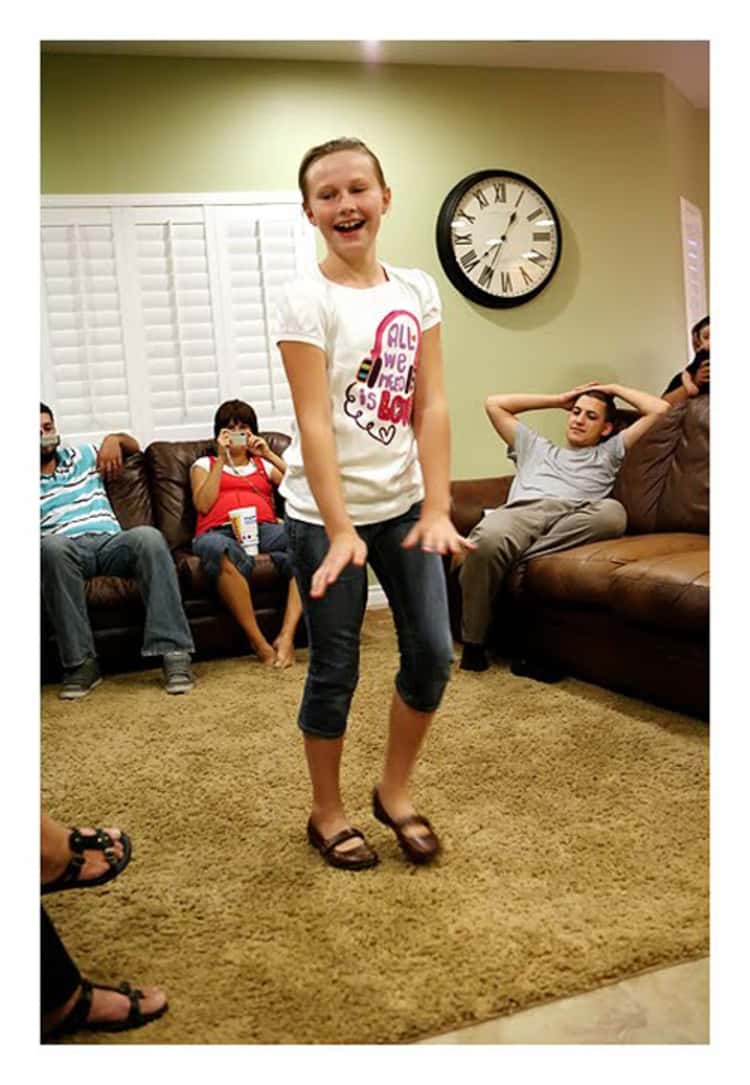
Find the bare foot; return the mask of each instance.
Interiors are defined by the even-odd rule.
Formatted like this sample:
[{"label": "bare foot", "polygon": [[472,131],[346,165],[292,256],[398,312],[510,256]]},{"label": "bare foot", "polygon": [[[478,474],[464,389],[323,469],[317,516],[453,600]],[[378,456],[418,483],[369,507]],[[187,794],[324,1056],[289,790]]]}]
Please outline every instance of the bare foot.
[{"label": "bare foot", "polygon": [[[43,829],[41,853],[41,885],[51,882],[63,874],[73,856],[68,842],[70,829],[48,819],[52,824]],[[84,849],[84,862],[76,881],[83,883],[105,874],[111,869],[104,853],[100,850],[90,850]],[[112,827],[104,830],[112,838],[115,857],[118,862],[123,857],[124,849],[120,841],[121,831],[117,828]],[[94,836],[96,830],[82,827],[79,831],[83,837]]]},{"label": "bare foot", "polygon": [[[130,1011],[130,999],[126,995],[116,991],[106,990],[94,986],[91,995],[91,1006],[86,1020],[88,1024],[115,1023],[126,1020]],[[164,990],[156,986],[138,987],[143,996],[138,1000],[141,1012],[145,1015],[157,1013],[167,1002],[167,996]],[[46,1033],[61,1023],[73,1009],[81,991],[80,985],[69,1000],[62,1006],[42,1017],[42,1032]]]},{"label": "bare foot", "polygon": [[264,638],[262,641],[257,641],[251,645],[254,652],[262,664],[267,667],[273,667],[275,662],[276,656],[274,649]]},{"label": "bare foot", "polygon": [[292,638],[282,637],[281,635],[272,643],[276,653],[275,658],[274,667],[278,669],[284,669],[292,666],[295,661],[295,654],[293,640]]}]

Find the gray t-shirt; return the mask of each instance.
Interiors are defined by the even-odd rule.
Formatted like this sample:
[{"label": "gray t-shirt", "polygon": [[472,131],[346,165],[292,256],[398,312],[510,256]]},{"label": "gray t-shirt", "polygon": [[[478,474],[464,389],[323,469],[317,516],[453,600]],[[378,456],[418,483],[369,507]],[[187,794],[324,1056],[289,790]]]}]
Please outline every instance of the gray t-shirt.
[{"label": "gray t-shirt", "polygon": [[510,489],[507,503],[550,498],[581,503],[600,501],[610,494],[625,454],[625,447],[620,433],[593,447],[577,449],[559,447],[518,421],[513,445],[507,453],[516,466],[516,474]]}]

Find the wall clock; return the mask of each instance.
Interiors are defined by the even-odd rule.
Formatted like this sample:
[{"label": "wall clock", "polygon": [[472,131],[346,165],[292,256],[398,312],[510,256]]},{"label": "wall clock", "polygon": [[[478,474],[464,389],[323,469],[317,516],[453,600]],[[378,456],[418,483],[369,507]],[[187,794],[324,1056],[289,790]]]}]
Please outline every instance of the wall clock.
[{"label": "wall clock", "polygon": [[561,253],[562,237],[559,219],[551,200],[537,184],[521,174],[501,169],[489,169],[470,174],[453,187],[441,205],[436,226],[436,243],[441,264],[451,283],[467,298],[482,305],[494,308],[517,306],[531,300],[549,283],[557,268]]}]

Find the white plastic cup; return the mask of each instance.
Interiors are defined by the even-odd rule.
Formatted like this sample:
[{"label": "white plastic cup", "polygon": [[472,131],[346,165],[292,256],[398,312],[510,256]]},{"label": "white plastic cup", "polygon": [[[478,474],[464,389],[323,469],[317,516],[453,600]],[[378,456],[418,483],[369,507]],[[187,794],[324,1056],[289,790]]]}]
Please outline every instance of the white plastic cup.
[{"label": "white plastic cup", "polygon": [[230,510],[229,516],[236,537],[248,556],[257,556],[259,551],[258,538],[257,509],[253,507],[244,507]]}]

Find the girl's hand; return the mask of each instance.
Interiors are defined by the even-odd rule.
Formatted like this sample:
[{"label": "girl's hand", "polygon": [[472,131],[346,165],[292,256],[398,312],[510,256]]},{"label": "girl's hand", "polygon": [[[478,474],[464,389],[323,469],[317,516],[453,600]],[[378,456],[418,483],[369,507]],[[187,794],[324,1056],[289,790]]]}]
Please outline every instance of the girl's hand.
[{"label": "girl's hand", "polygon": [[228,452],[231,442],[231,431],[227,429],[222,429],[216,439],[216,443],[219,448],[220,449]]},{"label": "girl's hand", "polygon": [[258,435],[253,435],[248,438],[248,447],[251,453],[264,459],[268,459],[270,455],[270,449],[266,440],[262,437]]},{"label": "girl's hand", "polygon": [[699,366],[694,379],[696,384],[699,388],[710,383],[710,361],[707,360],[702,362]]},{"label": "girl's hand", "polygon": [[310,594],[312,598],[322,598],[329,586],[335,582],[342,571],[349,564],[364,566],[367,556],[367,545],[354,529],[350,531],[335,536],[331,539],[328,552],[320,565],[312,577]]},{"label": "girl's hand", "polygon": [[476,545],[458,534],[449,517],[445,514],[431,514],[422,515],[403,541],[402,546],[408,549],[421,544],[421,549],[426,552],[436,552],[442,555],[449,553],[456,555],[461,554],[463,550],[476,550]]},{"label": "girl's hand", "polygon": [[561,393],[559,397],[560,405],[563,409],[570,410],[579,396],[594,388],[601,391],[605,390],[604,386],[595,380],[576,387],[565,393]]}]

